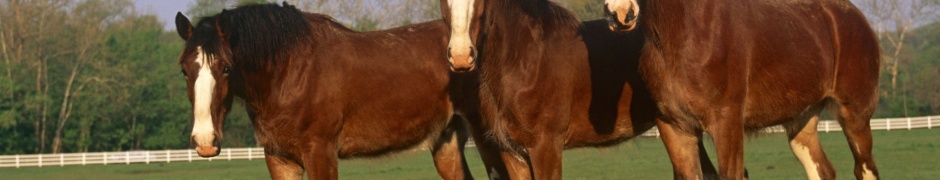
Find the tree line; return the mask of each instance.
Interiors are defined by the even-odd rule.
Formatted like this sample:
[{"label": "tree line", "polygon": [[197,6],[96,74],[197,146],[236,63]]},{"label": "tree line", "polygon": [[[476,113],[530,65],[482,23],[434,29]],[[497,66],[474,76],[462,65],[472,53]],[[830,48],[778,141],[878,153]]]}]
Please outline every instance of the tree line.
[{"label": "tree line", "polygon": [[[0,154],[19,154],[112,151],[147,149],[181,149],[189,147],[189,134],[192,127],[192,112],[186,92],[186,87],[177,62],[183,43],[173,30],[163,30],[164,24],[155,15],[138,12],[131,0],[0,0],[0,87]],[[857,0],[879,34],[884,53],[881,86],[881,102],[875,117],[894,117],[932,115],[940,113],[940,37],[940,24],[936,23],[937,0]],[[314,0],[310,1],[286,0],[306,11],[327,14],[354,29],[365,31],[388,28],[440,18],[438,0]],[[236,102],[226,123],[223,147],[238,147],[255,146],[253,129],[241,103]],[[195,0],[183,13],[194,19],[214,14],[240,3],[266,2],[266,0]],[[603,0],[556,0],[585,20],[602,19]]]}]

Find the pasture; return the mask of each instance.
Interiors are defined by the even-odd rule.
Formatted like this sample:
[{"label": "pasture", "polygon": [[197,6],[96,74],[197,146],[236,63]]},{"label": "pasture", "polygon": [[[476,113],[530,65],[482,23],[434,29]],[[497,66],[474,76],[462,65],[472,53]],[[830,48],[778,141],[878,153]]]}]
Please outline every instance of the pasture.
[{"label": "pasture", "polygon": [[[212,162],[204,161],[122,165],[100,165],[53,167],[5,168],[0,169],[0,179],[132,179],[136,180],[157,179],[269,179],[264,160],[217,160]],[[586,148],[565,151],[564,162],[564,179],[672,179],[671,166],[660,139],[653,137],[641,137],[614,147],[601,149]],[[874,154],[884,179],[928,179],[940,176],[940,170],[936,165],[940,160],[940,129],[920,129],[912,130],[874,131]],[[377,159],[357,159],[340,161],[340,179],[439,179],[434,168],[429,152],[425,151],[406,152]],[[751,179],[804,179],[805,175],[801,165],[793,156],[788,146],[785,135],[781,133],[755,135],[749,138],[746,145],[745,162]],[[840,178],[853,180],[852,169],[853,161],[842,132],[820,132],[820,139]],[[475,149],[468,148],[469,164],[476,178],[485,179],[486,175]],[[713,149],[708,150],[715,164]]]}]

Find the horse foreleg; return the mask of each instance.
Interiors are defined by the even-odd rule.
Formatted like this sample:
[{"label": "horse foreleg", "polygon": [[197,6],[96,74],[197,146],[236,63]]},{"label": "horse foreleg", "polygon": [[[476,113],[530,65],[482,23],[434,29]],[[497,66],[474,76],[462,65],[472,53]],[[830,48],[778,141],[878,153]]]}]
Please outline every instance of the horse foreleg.
[{"label": "horse foreleg", "polygon": [[298,180],[302,179],[303,174],[304,170],[300,165],[294,161],[284,158],[274,154],[270,154],[266,153],[265,158],[268,169],[272,179],[281,180]]},{"label": "horse foreleg", "polygon": [[[702,174],[703,169],[700,165],[699,152],[704,152],[704,150],[700,151],[696,149],[700,141],[700,132],[691,133],[681,130],[676,127],[661,120],[657,120],[657,126],[659,130],[673,167],[674,175],[674,179],[703,179]],[[709,160],[708,164],[711,164]]]},{"label": "horse foreleg", "polygon": [[833,166],[826,156],[826,155],[820,144],[817,133],[818,115],[806,120],[799,119],[793,123],[785,124],[791,148],[794,154],[800,161],[803,165],[808,179],[812,180],[829,179],[835,179],[836,175]]},{"label": "horse foreleg", "polygon": [[719,171],[719,179],[745,179],[743,156],[744,146],[744,136],[743,115],[739,108],[728,107],[720,108],[716,111],[708,113],[702,121],[705,122],[706,130],[711,136],[715,143],[716,151],[718,155]]},{"label": "horse foreleg", "polygon": [[533,178],[531,169],[526,158],[513,152],[507,151],[500,151],[499,154],[508,172],[508,178],[505,177],[501,178],[492,178],[495,177],[491,175],[491,179],[501,179],[524,180],[529,180]]},{"label": "horse foreleg", "polygon": [[464,147],[469,137],[467,130],[463,125],[463,122],[457,118],[452,118],[452,119],[448,126],[432,146],[431,150],[436,168],[442,179],[452,180],[461,179],[473,179],[473,178],[467,165],[464,153]]},{"label": "horse foreleg", "polygon": [[549,134],[542,134],[539,139],[540,139],[534,146],[528,149],[529,160],[534,179],[541,180],[550,179],[548,180],[561,179],[562,171],[562,152],[564,144],[564,140],[561,138],[553,136]]},{"label": "horse foreleg", "polygon": [[[703,173],[703,178],[706,180],[715,180],[719,179],[718,176],[717,169],[712,163],[707,152],[703,143],[703,139],[699,138],[699,154],[701,169]],[[748,171],[746,167],[744,170],[744,176],[745,178],[749,178]]]},{"label": "horse foreleg", "polygon": [[525,171],[524,176],[530,177],[528,170],[530,167],[522,162],[516,162],[504,161],[498,144],[492,140],[489,139],[485,134],[486,131],[481,127],[480,128],[479,118],[468,117],[467,121],[471,128],[474,143],[479,154],[484,164],[489,179],[495,180],[504,179],[519,179],[517,178],[510,178],[512,177],[507,166],[514,165],[522,163],[523,167],[517,168]]},{"label": "horse foreleg", "polygon": [[703,141],[704,140],[700,138],[698,141],[699,157],[699,159],[701,170],[703,174],[704,179],[709,180],[717,180],[718,178],[717,170],[716,169],[712,163],[705,148]]},{"label": "horse foreleg", "polygon": [[308,179],[312,180],[317,179],[317,180],[328,179],[333,180],[338,178],[338,150],[335,141],[319,140],[315,138],[311,138],[315,140],[310,141],[310,147],[306,149],[306,154],[303,155],[303,159],[304,167],[308,175]]}]

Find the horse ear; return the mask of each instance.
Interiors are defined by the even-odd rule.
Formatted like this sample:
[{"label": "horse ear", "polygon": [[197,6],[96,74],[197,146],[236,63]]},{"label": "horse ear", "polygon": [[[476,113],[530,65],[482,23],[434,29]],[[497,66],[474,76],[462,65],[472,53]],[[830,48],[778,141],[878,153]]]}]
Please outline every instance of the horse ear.
[{"label": "horse ear", "polygon": [[193,31],[192,25],[189,20],[189,19],[184,16],[180,11],[176,16],[175,21],[178,33],[182,39],[187,40],[192,37],[192,29]]}]

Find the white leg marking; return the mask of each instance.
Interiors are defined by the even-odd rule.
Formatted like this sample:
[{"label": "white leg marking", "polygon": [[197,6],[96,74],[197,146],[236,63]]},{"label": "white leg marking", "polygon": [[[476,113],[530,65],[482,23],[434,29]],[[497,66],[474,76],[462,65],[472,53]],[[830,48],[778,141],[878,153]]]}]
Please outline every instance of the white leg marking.
[{"label": "white leg marking", "polygon": [[790,141],[790,145],[793,152],[802,163],[806,173],[809,180],[820,180],[821,178],[818,171],[818,163],[814,162],[809,150],[807,147],[795,141]]},{"label": "white leg marking", "polygon": [[869,168],[868,170],[867,164],[862,163],[863,170],[862,179],[867,180],[876,180],[877,178]]},{"label": "white leg marking", "polygon": [[214,88],[216,83],[208,64],[209,58],[205,56],[201,48],[202,47],[197,47],[197,57],[195,60],[200,67],[194,87],[194,118],[195,120],[192,135],[198,146],[204,146],[211,145],[214,130],[211,113],[211,106]]},{"label": "white leg marking", "polygon": [[496,167],[491,167],[490,172],[489,178],[492,179],[500,179],[500,176],[495,168]]},{"label": "white leg marking", "polygon": [[454,56],[469,55],[471,51],[472,43],[469,32],[470,30],[470,25],[473,20],[471,18],[473,17],[475,0],[448,0],[448,5],[451,10],[451,36],[448,47],[451,48],[450,53]]}]

